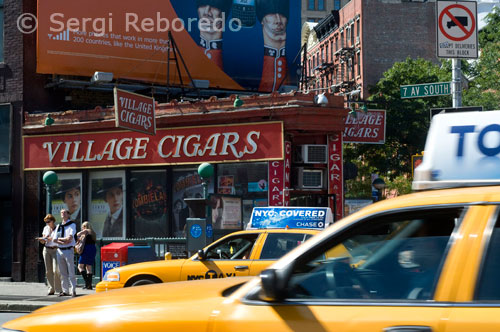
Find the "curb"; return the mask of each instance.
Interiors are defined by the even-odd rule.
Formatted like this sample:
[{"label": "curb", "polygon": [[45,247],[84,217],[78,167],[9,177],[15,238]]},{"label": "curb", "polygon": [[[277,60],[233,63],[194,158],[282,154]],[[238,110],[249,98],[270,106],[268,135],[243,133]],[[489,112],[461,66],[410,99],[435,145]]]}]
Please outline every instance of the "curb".
[{"label": "curb", "polygon": [[0,312],[24,312],[28,313],[52,304],[55,304],[53,303],[31,303],[11,302],[3,302],[5,303],[0,303]]}]

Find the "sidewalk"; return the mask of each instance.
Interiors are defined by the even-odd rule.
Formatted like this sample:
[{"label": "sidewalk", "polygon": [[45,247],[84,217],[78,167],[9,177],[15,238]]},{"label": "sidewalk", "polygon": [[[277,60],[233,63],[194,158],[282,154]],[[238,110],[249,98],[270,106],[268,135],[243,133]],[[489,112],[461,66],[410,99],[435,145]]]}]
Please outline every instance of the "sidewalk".
[{"label": "sidewalk", "polygon": [[[42,307],[73,298],[70,296],[59,297],[56,295],[47,296],[48,287],[43,283],[12,282],[7,281],[3,282],[0,282],[0,312],[30,312]],[[76,288],[77,297],[83,296],[95,293],[95,290],[89,290],[81,288],[80,285]]]}]

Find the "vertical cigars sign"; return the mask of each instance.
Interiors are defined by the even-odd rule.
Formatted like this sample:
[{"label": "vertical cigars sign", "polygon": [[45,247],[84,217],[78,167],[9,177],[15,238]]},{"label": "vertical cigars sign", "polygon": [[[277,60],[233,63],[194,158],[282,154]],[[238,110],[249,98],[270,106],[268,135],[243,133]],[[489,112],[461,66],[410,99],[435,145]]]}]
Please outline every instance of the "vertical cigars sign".
[{"label": "vertical cigars sign", "polygon": [[328,163],[328,194],[332,196],[330,204],[331,207],[334,212],[334,221],[340,220],[343,216],[343,207],[344,203],[343,186],[343,148],[342,144],[343,142],[341,134],[328,136],[328,154],[329,158]]},{"label": "vertical cigars sign", "polygon": [[284,145],[284,160],[274,161],[269,162],[268,166],[269,180],[268,198],[269,206],[289,206],[289,196],[290,182],[291,160],[291,142],[286,141]]},{"label": "vertical cigars sign", "polygon": [[114,89],[115,114],[116,126],[118,127],[148,134],[154,136],[156,133],[155,110],[155,103],[154,98],[152,98],[126,91],[115,88]]},{"label": "vertical cigars sign", "polygon": [[284,202],[284,206],[289,206],[290,199],[290,195],[289,191],[291,187],[291,183],[290,179],[291,173],[291,157],[292,143],[289,141],[285,141],[285,149],[284,170],[284,193],[283,198]]}]

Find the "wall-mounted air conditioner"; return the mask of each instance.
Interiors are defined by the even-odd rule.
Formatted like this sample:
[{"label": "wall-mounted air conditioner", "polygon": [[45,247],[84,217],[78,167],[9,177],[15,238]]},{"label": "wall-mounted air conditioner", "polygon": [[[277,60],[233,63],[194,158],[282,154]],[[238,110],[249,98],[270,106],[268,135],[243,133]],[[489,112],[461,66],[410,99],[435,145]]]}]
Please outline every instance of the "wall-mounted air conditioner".
[{"label": "wall-mounted air conditioner", "polygon": [[298,145],[294,151],[294,162],[298,163],[311,164],[326,164],[328,160],[328,156],[327,151],[328,150],[327,145]]},{"label": "wall-mounted air conditioner", "polygon": [[325,184],[324,173],[325,175],[324,169],[306,169],[302,167],[292,168],[293,178],[293,183],[296,188],[301,189],[324,189],[324,182]]}]

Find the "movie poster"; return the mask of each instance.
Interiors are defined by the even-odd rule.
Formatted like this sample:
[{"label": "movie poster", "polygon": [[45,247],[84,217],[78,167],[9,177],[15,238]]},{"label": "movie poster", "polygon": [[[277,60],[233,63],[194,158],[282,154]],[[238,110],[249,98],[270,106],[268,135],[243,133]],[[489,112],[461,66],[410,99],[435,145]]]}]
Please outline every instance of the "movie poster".
[{"label": "movie poster", "polygon": [[81,209],[82,199],[82,177],[81,173],[60,173],[58,176],[58,180],[55,184],[51,186],[52,194],[52,213],[56,219],[56,223],[60,223],[61,221],[60,211],[64,208],[68,210],[70,215],[70,219],[76,223],[77,229],[79,231],[81,227],[82,219],[82,213]]},{"label": "movie poster", "polygon": [[89,218],[91,223],[96,233],[98,238],[125,238],[126,211],[125,202],[125,171],[114,171],[112,172],[95,172],[90,174],[90,184],[89,188],[90,194],[89,203],[90,201]]},{"label": "movie poster", "polygon": [[166,171],[132,171],[130,180],[131,204],[132,234],[134,238],[153,237],[168,237],[167,220],[167,206],[166,175]]}]

